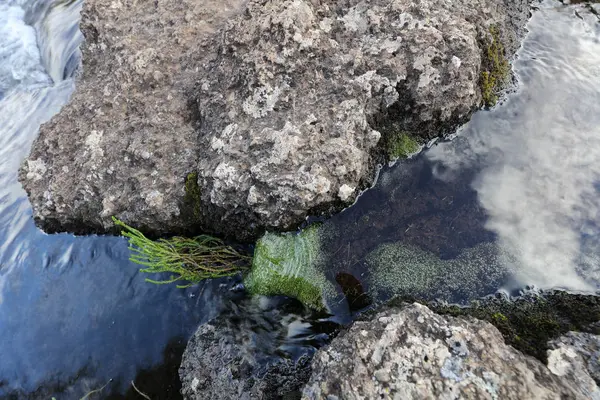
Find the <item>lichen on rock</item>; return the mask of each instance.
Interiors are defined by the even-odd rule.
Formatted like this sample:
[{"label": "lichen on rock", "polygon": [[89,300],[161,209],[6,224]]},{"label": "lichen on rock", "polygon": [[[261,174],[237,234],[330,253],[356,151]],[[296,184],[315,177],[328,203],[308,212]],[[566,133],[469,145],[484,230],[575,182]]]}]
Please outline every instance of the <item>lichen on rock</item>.
[{"label": "lichen on rock", "polygon": [[567,376],[558,376],[539,361],[516,350],[507,344],[498,330],[489,323],[471,318],[459,318],[437,314],[425,306],[419,304],[405,305],[375,313],[368,318],[356,322],[347,330],[334,339],[328,347],[320,349],[313,361],[311,378],[303,392],[303,400],[328,399],[437,399],[441,398],[482,399],[587,399],[589,393],[599,393],[592,379],[585,380],[590,385],[583,390]]},{"label": "lichen on rock", "polygon": [[329,282],[320,268],[323,261],[323,255],[320,249],[320,234],[317,226],[312,226],[297,234],[284,234],[266,233],[256,244],[251,270],[244,280],[245,286],[251,294],[268,296],[283,295],[297,299],[310,308],[321,311],[326,309],[326,296],[334,290],[333,285]]},{"label": "lichen on rock", "polygon": [[[44,126],[20,172],[20,180],[28,193],[37,223],[47,231],[106,232],[112,228],[112,214],[130,225],[143,226],[150,235],[197,233],[198,229],[252,242],[266,230],[291,230],[301,224],[309,213],[331,213],[351,203],[373,180],[376,165],[380,162],[387,128],[392,125],[422,142],[450,132],[468,119],[481,103],[482,34],[492,25],[500,31],[493,48],[511,56],[517,48],[528,16],[529,1],[458,0],[453,2],[421,1],[417,7],[409,0],[346,1],[262,0],[213,2],[205,1],[115,2],[111,0],[85,2],[80,25],[87,41],[82,47],[83,70],[70,103]],[[200,191],[189,216],[185,176],[195,170]],[[400,137],[401,153],[413,148],[404,136]]]}]

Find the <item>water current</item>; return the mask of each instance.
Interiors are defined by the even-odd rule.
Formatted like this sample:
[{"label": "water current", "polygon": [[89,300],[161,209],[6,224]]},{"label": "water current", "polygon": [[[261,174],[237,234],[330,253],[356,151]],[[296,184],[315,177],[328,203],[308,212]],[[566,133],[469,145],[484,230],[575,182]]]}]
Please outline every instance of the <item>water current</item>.
[{"label": "water current", "polygon": [[[418,156],[381,170],[377,185],[362,195],[355,205],[324,223],[327,274],[334,281],[342,271],[358,278],[372,297],[383,299],[397,293],[415,294],[461,302],[503,289],[511,291],[530,286],[596,292],[600,281],[600,6],[569,6],[549,1],[539,6],[528,26],[529,33],[513,67],[518,81],[514,92],[492,111],[481,111],[449,141],[436,144]],[[131,381],[162,364],[165,353],[177,354],[198,325],[217,314],[230,298],[235,280],[209,282],[187,289],[147,284],[135,265],[128,262],[127,244],[122,238],[93,236],[75,237],[69,234],[46,235],[35,227],[27,196],[16,178],[19,165],[25,158],[41,124],[57,112],[71,95],[80,59],[78,22],[81,0],[0,0],[0,398],[76,399],[112,380],[110,390],[116,396],[129,390]],[[177,398],[176,393],[164,394],[159,398]]]}]

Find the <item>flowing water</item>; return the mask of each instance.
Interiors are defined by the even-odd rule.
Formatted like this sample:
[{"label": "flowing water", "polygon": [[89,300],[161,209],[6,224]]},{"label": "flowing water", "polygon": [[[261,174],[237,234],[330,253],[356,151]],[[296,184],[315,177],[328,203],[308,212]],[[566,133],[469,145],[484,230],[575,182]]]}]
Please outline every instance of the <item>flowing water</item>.
[{"label": "flowing water", "polygon": [[34,226],[31,209],[25,193],[17,180],[17,171],[20,163],[27,154],[41,123],[49,119],[68,99],[74,88],[73,74],[79,61],[78,45],[81,39],[78,28],[81,1],[0,1],[0,397],[17,398],[41,398],[76,399],[112,380],[115,392],[127,390],[140,370],[153,368],[162,363],[165,347],[182,347],[200,323],[215,315],[227,293],[221,286],[231,286],[230,281],[215,281],[185,290],[148,284],[128,260],[127,243],[120,238],[102,237],[76,237],[67,234],[46,235]]},{"label": "flowing water", "polygon": [[[529,285],[595,292],[600,282],[600,21],[600,7],[545,2],[529,23],[530,32],[514,66],[519,81],[516,91],[494,110],[477,113],[452,141],[439,143],[415,158],[382,169],[377,186],[363,194],[354,206],[325,222],[323,227],[328,277],[339,282],[352,275],[360,281],[371,298],[383,299],[393,294],[417,294],[460,302],[502,289],[513,290]],[[0,0],[0,398],[77,399],[113,379],[109,390],[116,395],[130,389],[130,381],[159,370],[164,355],[177,354],[197,325],[217,314],[233,295],[234,280],[208,282],[185,290],[148,284],[128,260],[127,244],[122,238],[44,234],[34,226],[30,206],[17,178],[17,171],[41,125],[60,109],[74,89],[74,78],[80,58],[78,22],[81,0]],[[176,398],[177,387],[165,385],[157,398]],[[338,312],[347,314],[347,303],[341,300]]]}]

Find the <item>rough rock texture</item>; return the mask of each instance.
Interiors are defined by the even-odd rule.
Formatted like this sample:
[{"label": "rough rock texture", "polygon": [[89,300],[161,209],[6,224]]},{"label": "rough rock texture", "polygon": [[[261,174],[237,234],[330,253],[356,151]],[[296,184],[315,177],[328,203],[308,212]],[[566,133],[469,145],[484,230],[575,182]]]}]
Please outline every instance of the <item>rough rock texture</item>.
[{"label": "rough rock texture", "polygon": [[100,0],[86,3],[81,23],[86,40],[83,50],[83,76],[71,103],[43,129],[22,169],[20,178],[31,199],[36,219],[46,230],[103,231],[111,226],[110,215],[157,234],[199,228],[250,239],[265,228],[289,228],[301,222],[308,213],[349,203],[371,179],[380,137],[408,132],[428,140],[464,122],[481,103],[480,74],[491,38],[490,27],[497,28],[508,57],[514,53],[528,13],[528,0],[472,0],[448,1],[376,0],[364,1],[250,0],[244,11],[229,19],[223,28],[204,42],[221,20],[240,9],[240,2],[173,1],[148,2]]},{"label": "rough rock texture", "polygon": [[[302,386],[307,382],[310,375],[310,361],[314,352],[313,346],[319,339],[314,337],[304,348],[300,338],[287,339],[290,329],[301,320],[297,317],[274,309],[264,310],[248,304],[236,307],[213,320],[200,326],[188,344],[184,353],[179,373],[182,384],[182,392],[184,399],[213,400],[278,399],[285,398],[291,400],[300,398]],[[281,355],[291,348],[295,354],[296,361]]]},{"label": "rough rock texture", "polygon": [[[319,351],[313,362],[313,371],[310,381],[304,389],[304,399],[536,399],[586,399],[589,393],[579,389],[578,382],[555,374],[536,359],[525,355],[504,343],[504,339],[497,329],[487,322],[437,315],[426,307],[418,304],[414,304],[401,309],[389,309],[373,316],[369,321],[358,321],[347,331],[334,339],[330,346]],[[576,364],[571,359],[564,371]],[[584,355],[579,361],[591,358]]]},{"label": "rough rock texture", "polygon": [[600,390],[597,385],[600,384],[600,336],[588,333],[574,332],[569,333],[549,343],[552,350],[548,350],[548,368],[555,374],[559,376],[564,377],[574,383],[585,396],[590,399],[600,399]]},{"label": "rough rock texture", "polygon": [[198,153],[197,133],[193,124],[195,112],[188,107],[189,92],[194,86],[200,55],[198,47],[227,18],[242,7],[243,0],[228,0],[217,2],[189,0],[164,1],[112,0],[96,0],[84,2],[80,27],[86,41],[81,45],[83,64],[75,93],[67,106],[47,124],[43,125],[29,157],[23,164],[20,179],[29,195],[37,222],[47,231],[70,231],[78,233],[101,232],[112,226],[110,216],[115,215],[135,226],[146,226],[157,233],[186,230],[190,223],[182,203],[186,175],[196,168]]}]

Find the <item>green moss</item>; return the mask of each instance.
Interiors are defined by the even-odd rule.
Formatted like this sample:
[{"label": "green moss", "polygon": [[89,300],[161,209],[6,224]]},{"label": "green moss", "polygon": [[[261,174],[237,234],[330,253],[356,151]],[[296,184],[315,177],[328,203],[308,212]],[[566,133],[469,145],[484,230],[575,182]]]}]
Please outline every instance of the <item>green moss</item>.
[{"label": "green moss", "polygon": [[436,277],[441,273],[442,262],[434,255],[412,246],[405,245],[399,242],[383,244],[377,247],[373,252],[369,253],[366,259],[369,270],[371,291],[376,298],[386,293],[396,295],[422,295],[432,290]]},{"label": "green moss", "polygon": [[508,320],[506,316],[503,314],[499,312],[497,312],[492,315],[492,317],[493,319],[500,322],[505,322]]},{"label": "green moss", "polygon": [[505,50],[500,40],[500,32],[497,26],[490,26],[489,31],[490,37],[486,46],[482,62],[481,83],[482,96],[485,105],[490,107],[496,104],[498,100],[498,94],[506,83],[510,75],[510,64],[505,54]]},{"label": "green moss", "polygon": [[297,299],[310,308],[317,310],[325,310],[324,293],[333,289],[332,285],[320,270],[318,265],[321,261],[320,238],[318,228],[313,225],[299,234],[280,234],[266,233],[256,244],[251,271],[246,277],[244,281],[246,287],[251,294],[272,296],[273,295],[283,295]]},{"label": "green moss", "polygon": [[191,211],[194,217],[198,220],[201,218],[201,190],[198,184],[198,172],[192,172],[187,175],[185,181],[185,192],[184,201],[186,205]]},{"label": "green moss", "polygon": [[390,135],[387,144],[387,150],[389,159],[394,160],[402,158],[406,158],[410,155],[417,152],[420,147],[419,143],[409,134],[403,131]]},{"label": "green moss", "polygon": [[579,295],[560,291],[556,291],[534,295],[528,295],[512,301],[505,298],[494,298],[475,303],[468,307],[428,304],[435,312],[457,316],[470,316],[487,321],[497,327],[504,337],[506,342],[524,353],[535,357],[545,363],[547,359],[548,342],[570,331],[589,331],[598,334],[597,328],[590,325],[600,320],[600,297],[594,296]]}]

